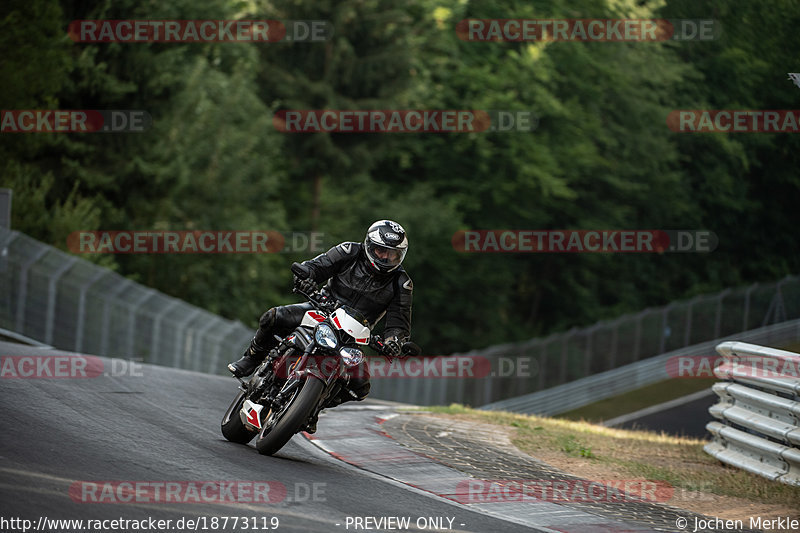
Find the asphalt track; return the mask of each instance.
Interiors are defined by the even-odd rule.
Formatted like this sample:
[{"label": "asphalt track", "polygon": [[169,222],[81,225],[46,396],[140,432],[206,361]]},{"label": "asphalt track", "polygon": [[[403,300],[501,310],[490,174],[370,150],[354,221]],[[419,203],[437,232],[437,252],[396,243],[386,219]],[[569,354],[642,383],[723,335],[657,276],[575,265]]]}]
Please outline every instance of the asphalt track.
[{"label": "asphalt track", "polygon": [[[197,531],[268,531],[314,532],[365,531],[369,523],[374,531],[398,531],[389,527],[379,528],[367,518],[410,517],[411,527],[403,530],[491,532],[538,531],[532,528],[484,515],[342,463],[323,452],[298,435],[274,457],[260,456],[254,447],[229,443],[222,437],[219,426],[222,415],[236,392],[235,379],[169,368],[128,363],[100,357],[97,377],[14,377],[8,366],[0,376],[0,531],[23,531],[23,520],[31,520],[30,530],[72,531],[76,528],[46,526],[46,519],[114,520],[172,520],[168,527],[141,531],[184,531],[192,528],[176,527],[179,519],[194,520]],[[273,482],[271,494],[280,500],[265,504],[246,492],[230,504],[190,496],[188,490],[174,499],[133,496],[128,491],[103,493],[106,482],[126,482],[153,487],[162,482],[180,482],[182,487],[198,487],[207,482]],[[0,342],[4,365],[9,356],[54,357],[70,353]],[[121,531],[109,521],[100,531]],[[362,528],[354,529],[356,518],[364,519]],[[332,415],[319,423],[336,423]],[[273,487],[284,486],[285,498]],[[278,527],[273,529],[272,517],[278,517]],[[234,526],[232,516],[243,520]],[[86,487],[101,487],[96,491],[86,491]],[[231,517],[223,528],[223,517]]]},{"label": "asphalt track", "polygon": [[705,428],[708,423],[714,420],[708,409],[720,399],[709,389],[703,397],[674,406],[649,412],[643,409],[640,416],[631,416],[623,423],[613,425],[613,427],[624,429],[643,430],[666,433],[678,436],[684,436],[708,440],[711,436]]}]

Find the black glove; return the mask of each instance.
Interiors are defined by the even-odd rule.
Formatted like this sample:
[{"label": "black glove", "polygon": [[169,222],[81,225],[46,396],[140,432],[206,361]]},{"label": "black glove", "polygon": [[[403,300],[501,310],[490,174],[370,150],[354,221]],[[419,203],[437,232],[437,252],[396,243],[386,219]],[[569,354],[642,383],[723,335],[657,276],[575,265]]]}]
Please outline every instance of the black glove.
[{"label": "black glove", "polygon": [[309,266],[296,262],[291,265],[291,270],[296,277],[302,280],[305,280],[311,277],[311,269]]},{"label": "black glove", "polygon": [[318,290],[317,284],[310,278],[302,279],[295,275],[294,280],[294,286],[297,291],[307,294],[312,294]]},{"label": "black glove", "polygon": [[402,356],[401,349],[401,345],[396,338],[390,338],[385,340],[384,344],[383,353],[391,357],[398,357]]}]

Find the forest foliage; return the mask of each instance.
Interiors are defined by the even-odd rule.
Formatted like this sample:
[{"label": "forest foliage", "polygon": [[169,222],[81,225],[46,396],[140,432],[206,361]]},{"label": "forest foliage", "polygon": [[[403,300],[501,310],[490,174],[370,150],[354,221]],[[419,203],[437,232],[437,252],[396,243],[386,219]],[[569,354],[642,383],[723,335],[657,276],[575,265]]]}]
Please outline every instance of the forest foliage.
[{"label": "forest foliage", "polygon": [[[776,279],[800,271],[796,231],[800,223],[800,136],[788,133],[673,133],[665,119],[675,109],[794,109],[800,101],[800,89],[786,78],[798,65],[800,6],[792,0],[710,2],[703,0],[428,0],[266,1],[198,0],[154,1],[6,0],[0,9],[0,109],[144,109],[154,118],[147,132],[104,134],[0,134],[0,186],[14,189],[13,228],[66,250],[67,235],[78,230],[226,230],[321,231],[328,246],[347,240],[363,240],[366,227],[376,219],[393,218],[407,228],[411,247],[405,265],[414,280],[414,337],[431,353],[445,353],[534,337],[726,287]],[[289,254],[84,255],[151,287],[252,326],[264,308],[293,301],[289,265],[314,253]],[[613,254],[463,253],[452,248],[451,237],[461,229],[705,229],[717,234],[720,246],[711,253]],[[278,109],[493,109],[534,111],[539,123],[533,132],[358,134],[334,133],[286,134],[273,127],[273,116]],[[330,21],[335,32],[323,43],[75,43],[66,35],[69,22],[82,19],[262,19]],[[715,18],[724,31],[712,41],[618,42],[468,42],[457,37],[455,25],[464,18],[591,18]]]}]

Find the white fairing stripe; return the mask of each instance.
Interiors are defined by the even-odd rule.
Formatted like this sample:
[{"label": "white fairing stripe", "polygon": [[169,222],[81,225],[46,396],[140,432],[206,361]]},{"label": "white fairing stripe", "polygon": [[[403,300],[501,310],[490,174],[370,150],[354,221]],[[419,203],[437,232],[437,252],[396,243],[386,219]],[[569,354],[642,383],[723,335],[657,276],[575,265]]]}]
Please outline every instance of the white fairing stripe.
[{"label": "white fairing stripe", "polygon": [[317,311],[312,310],[305,313],[301,322],[301,326],[307,326],[314,327],[320,322],[325,319],[323,315]]},{"label": "white fairing stripe", "polygon": [[359,342],[359,344],[368,344],[371,333],[369,327],[364,326],[363,324],[349,315],[345,310],[340,308],[335,311],[333,316],[337,319],[341,325],[343,330],[356,339],[365,342]]}]

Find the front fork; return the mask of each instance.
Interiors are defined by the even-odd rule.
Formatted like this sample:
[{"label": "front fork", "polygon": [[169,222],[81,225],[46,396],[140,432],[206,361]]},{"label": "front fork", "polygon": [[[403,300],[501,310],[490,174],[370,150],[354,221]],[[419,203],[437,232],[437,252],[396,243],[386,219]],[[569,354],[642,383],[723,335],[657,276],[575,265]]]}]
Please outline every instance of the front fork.
[{"label": "front fork", "polygon": [[[315,345],[310,338],[301,356],[290,367],[286,367],[287,361],[299,346],[291,341],[287,341],[291,336],[281,340],[280,344],[270,354],[264,364],[258,369],[249,382],[245,382],[240,379],[242,390],[251,392],[247,395],[251,401],[264,405],[267,409],[262,410],[262,420],[267,417],[270,412],[281,410],[285,401],[289,398],[305,379],[311,376],[324,382],[325,388],[319,402],[312,415],[318,414],[329,399],[335,397],[342,387],[338,379],[347,376],[342,360],[337,360],[338,368],[329,372],[325,372],[320,369],[312,355]],[[282,369],[286,369],[286,381],[282,385],[279,390],[275,391],[276,370],[281,373]]]},{"label": "front fork", "polygon": [[336,358],[336,368],[329,371],[321,370],[315,359],[311,357],[313,349],[313,344],[311,350],[307,350],[293,368],[292,374],[297,376],[297,384],[311,376],[322,381],[325,385],[316,407],[310,414],[310,418],[314,418],[323,409],[330,399],[335,398],[339,393],[342,387],[341,378],[349,379],[344,363],[340,358]]},{"label": "front fork", "polygon": [[[315,345],[311,343],[306,346],[302,355],[291,366],[286,369],[287,374],[286,381],[274,396],[270,396],[268,388],[264,392],[268,395],[263,399],[265,404],[273,408],[280,406],[285,399],[290,396],[303,380],[308,379],[308,376],[313,376],[325,383],[325,394],[323,394],[321,405],[332,394],[338,392],[337,378],[343,375],[341,368],[326,375],[317,365],[312,355]],[[290,347],[276,360],[273,368],[278,369],[285,368],[287,360],[292,351]],[[269,372],[269,365],[265,365],[264,372]],[[269,376],[263,379],[268,380]]]}]

